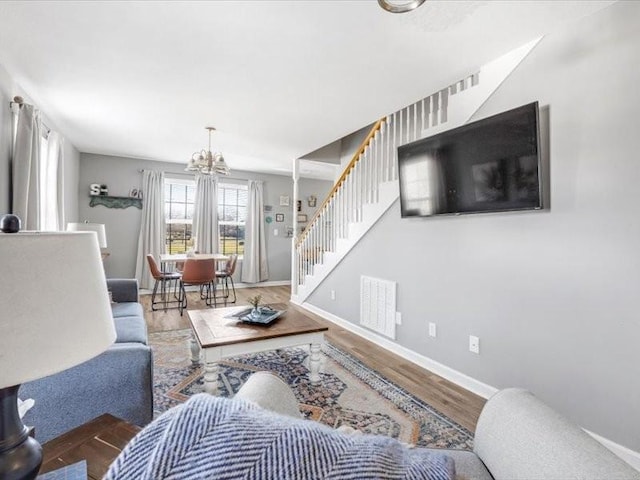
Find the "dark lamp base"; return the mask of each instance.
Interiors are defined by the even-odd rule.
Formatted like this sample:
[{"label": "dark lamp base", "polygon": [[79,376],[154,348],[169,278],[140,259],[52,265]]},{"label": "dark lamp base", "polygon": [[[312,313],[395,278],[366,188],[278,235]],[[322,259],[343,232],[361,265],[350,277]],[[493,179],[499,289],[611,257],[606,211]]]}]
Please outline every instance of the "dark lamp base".
[{"label": "dark lamp base", "polygon": [[24,425],[19,417],[17,405],[17,397],[19,385],[0,389],[0,480],[31,480],[36,478],[42,462],[42,448],[36,440],[28,435],[28,430]]},{"label": "dark lamp base", "polygon": [[19,217],[15,215],[11,214],[6,214],[0,218],[0,230],[4,233],[18,233],[21,227],[21,222]]}]

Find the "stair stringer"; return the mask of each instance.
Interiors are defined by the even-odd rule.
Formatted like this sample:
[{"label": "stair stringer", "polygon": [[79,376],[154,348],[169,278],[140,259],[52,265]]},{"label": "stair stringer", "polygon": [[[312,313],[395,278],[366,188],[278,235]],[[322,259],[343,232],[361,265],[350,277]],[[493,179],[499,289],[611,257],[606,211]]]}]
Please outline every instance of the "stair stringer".
[{"label": "stair stringer", "polygon": [[300,304],[306,300],[309,296],[365,235],[380,219],[399,197],[399,183],[395,180],[379,184],[379,202],[362,205],[362,220],[358,222],[350,222],[348,226],[348,235],[344,238],[339,238],[336,243],[335,251],[324,254],[322,263],[314,265],[312,275],[306,275],[304,284],[298,286],[298,292],[290,298],[293,303]]}]

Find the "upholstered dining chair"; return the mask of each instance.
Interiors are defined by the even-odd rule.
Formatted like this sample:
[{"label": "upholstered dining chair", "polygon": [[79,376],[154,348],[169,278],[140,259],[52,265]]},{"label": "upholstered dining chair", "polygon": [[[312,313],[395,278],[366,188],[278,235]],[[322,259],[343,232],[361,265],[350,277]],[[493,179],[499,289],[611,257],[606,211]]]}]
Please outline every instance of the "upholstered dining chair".
[{"label": "upholstered dining chair", "polygon": [[183,311],[187,306],[187,300],[185,287],[195,285],[201,286],[201,295],[205,301],[207,306],[216,306],[215,289],[216,275],[214,259],[194,259],[188,258],[185,262],[184,267],[180,281],[179,299],[180,315],[182,315]]},{"label": "upholstered dining chair", "polygon": [[[151,307],[152,311],[158,310],[155,305],[163,305],[162,309],[166,311],[169,308],[179,308],[179,299],[171,300],[168,299],[169,292],[171,291],[171,282],[178,282],[182,275],[178,272],[165,272],[160,269],[153,255],[149,254],[146,257],[148,262],[150,271],[155,281],[152,294]],[[156,301],[156,297],[159,285],[160,287],[162,301]],[[173,306],[169,305],[176,304]]]},{"label": "upholstered dining chair", "polygon": [[225,269],[220,271],[216,271],[216,277],[220,282],[224,281],[224,295],[226,299],[230,296],[229,285],[229,279],[231,282],[231,284],[234,295],[233,301],[228,302],[231,303],[236,303],[236,294],[233,276],[235,272],[238,256],[237,254],[233,254],[229,256],[229,260],[226,262]]}]

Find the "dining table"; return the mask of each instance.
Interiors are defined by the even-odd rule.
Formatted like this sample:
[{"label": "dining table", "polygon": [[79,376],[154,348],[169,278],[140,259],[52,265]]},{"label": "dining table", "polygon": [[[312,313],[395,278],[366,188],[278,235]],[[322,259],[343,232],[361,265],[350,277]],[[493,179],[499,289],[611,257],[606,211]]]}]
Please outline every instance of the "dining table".
[{"label": "dining table", "polygon": [[190,254],[182,253],[180,254],[161,254],[160,259],[161,269],[164,271],[174,271],[176,264],[183,263],[188,259],[195,260],[201,260],[214,259],[216,264],[216,271],[224,270],[226,262],[231,258],[226,255],[218,253],[210,254]]},{"label": "dining table", "polygon": [[184,262],[188,259],[201,260],[210,259],[214,259],[216,263],[220,262],[224,262],[229,261],[230,257],[226,255],[218,253],[210,254],[196,254],[190,255],[183,253],[179,254],[160,254],[160,263],[163,264],[182,262]]}]

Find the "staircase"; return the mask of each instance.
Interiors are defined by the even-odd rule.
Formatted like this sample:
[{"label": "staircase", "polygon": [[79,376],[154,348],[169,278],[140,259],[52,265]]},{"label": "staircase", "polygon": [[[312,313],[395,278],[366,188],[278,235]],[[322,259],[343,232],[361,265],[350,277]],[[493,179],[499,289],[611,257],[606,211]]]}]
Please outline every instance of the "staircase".
[{"label": "staircase", "polygon": [[399,197],[397,163],[397,147],[463,124],[468,121],[477,110],[541,39],[537,39],[484,66],[481,70],[405,108],[377,121],[305,229],[295,241],[292,257],[292,302],[302,304],[357,243]]}]

